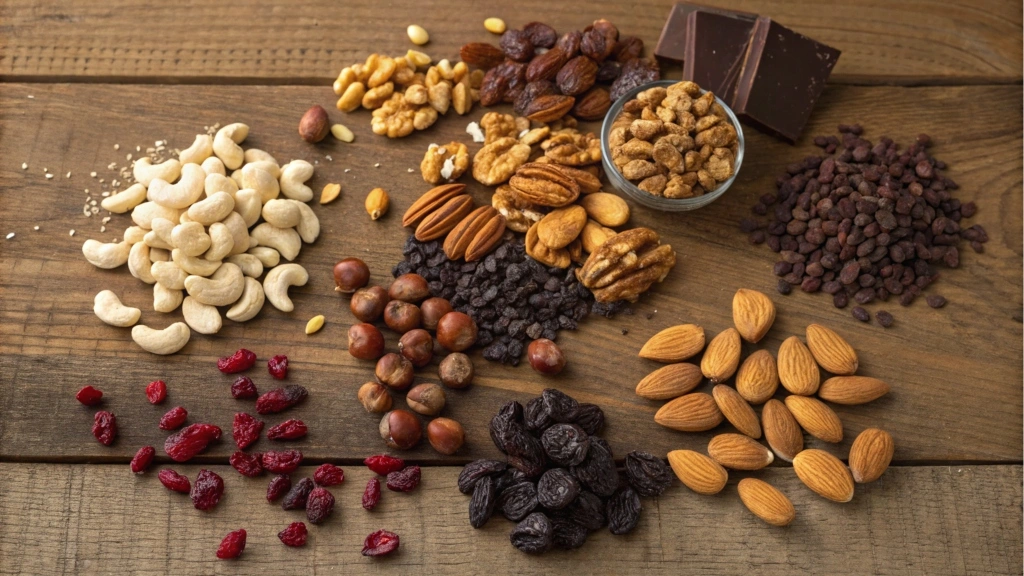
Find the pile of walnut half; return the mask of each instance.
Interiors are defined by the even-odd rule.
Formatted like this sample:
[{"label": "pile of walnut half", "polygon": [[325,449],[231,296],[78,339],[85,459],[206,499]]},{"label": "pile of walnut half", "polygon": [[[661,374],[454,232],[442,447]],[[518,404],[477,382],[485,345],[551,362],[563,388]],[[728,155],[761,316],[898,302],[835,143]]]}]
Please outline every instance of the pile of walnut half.
[{"label": "pile of walnut half", "polygon": [[702,93],[698,85],[688,80],[666,87],[654,87],[639,93],[636,98],[626,103],[621,114],[614,121],[609,137],[612,160],[626,179],[637,183],[637,187],[653,195],[676,199],[696,197],[711,191],[733,175],[739,143],[737,132],[725,111],[710,92]]},{"label": "pile of walnut half", "polygon": [[102,201],[102,207],[113,213],[130,213],[135,225],[126,229],[121,243],[103,243],[90,239],[82,246],[86,260],[98,267],[111,270],[127,263],[131,275],[154,287],[154,311],[169,314],[181,306],[184,319],[160,330],[137,324],[142,311],[124,305],[110,289],[101,292],[95,297],[94,312],[103,322],[120,327],[133,326],[132,339],[144,349],[155,354],[173,354],[186,345],[193,331],[212,335],[222,328],[221,307],[226,307],[225,316],[236,323],[255,318],[266,301],[285,313],[295,309],[287,290],[292,286],[304,286],[309,279],[305,268],[292,262],[298,255],[303,243],[313,243],[320,234],[319,220],[308,204],[314,193],[305,183],[313,176],[314,166],[303,160],[293,160],[281,167],[273,156],[259,149],[240,147],[250,131],[248,125],[237,123],[221,127],[215,135],[201,134],[177,157],[153,165],[148,157],[137,160],[133,167],[134,185]]}]

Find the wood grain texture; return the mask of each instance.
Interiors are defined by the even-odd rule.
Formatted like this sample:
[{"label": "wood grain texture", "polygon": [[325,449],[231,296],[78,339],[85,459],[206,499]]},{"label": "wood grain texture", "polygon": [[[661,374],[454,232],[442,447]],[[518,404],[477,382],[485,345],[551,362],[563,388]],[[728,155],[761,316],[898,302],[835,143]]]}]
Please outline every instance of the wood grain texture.
[{"label": "wood grain texture", "polygon": [[[264,358],[284,352],[293,360],[290,381],[310,388],[310,399],[296,410],[268,419],[268,425],[292,416],[306,420],[312,433],[297,445],[312,459],[359,459],[382,448],[375,416],[366,414],[354,399],[357,386],[372,377],[372,363],[355,361],[345,350],[350,317],[346,300],[334,292],[329,268],[339,258],[357,254],[370,264],[374,282],[386,283],[407,233],[399,224],[401,214],[426,188],[416,168],[429,142],[469,141],[463,127],[484,112],[478,107],[469,118],[444,117],[430,131],[396,142],[369,133],[369,113],[333,114],[358,134],[353,145],[330,140],[315,148],[295,135],[296,119],[313,102],[329,104],[333,95],[324,87],[216,87],[11,84],[0,95],[0,159],[0,232],[17,234],[0,246],[0,459],[126,462],[141,444],[163,445],[157,419],[170,406],[185,405],[192,421],[211,421],[229,429],[233,413],[253,406],[229,397],[229,378],[215,371],[214,359],[246,346]],[[692,213],[667,214],[636,208],[631,223],[656,228],[678,253],[678,266],[626,316],[588,319],[577,332],[559,336],[570,366],[560,379],[542,378],[527,367],[511,368],[484,362],[477,352],[478,383],[466,391],[452,391],[445,414],[465,424],[469,441],[457,457],[442,460],[425,444],[409,455],[419,461],[456,461],[496,454],[485,431],[491,414],[508,398],[528,399],[552,384],[583,401],[597,403],[608,412],[606,435],[618,454],[640,448],[662,455],[675,448],[703,449],[711,434],[683,434],[658,427],[651,418],[660,405],[634,396],[635,383],[659,365],[635,357],[647,337],[670,325],[691,322],[702,325],[711,336],[732,325],[730,300],[738,287],[762,290],[775,300],[779,317],[762,344],[774,353],[782,340],[816,321],[833,328],[859,351],[862,375],[879,377],[892,385],[892,394],[865,406],[835,407],[845,426],[846,440],[835,447],[807,441],[845,458],[851,441],[864,427],[879,426],[895,437],[897,461],[1020,461],[1022,326],[1020,320],[1022,271],[1020,86],[998,87],[887,88],[833,87],[827,90],[803,141],[793,148],[749,129],[746,160],[734,189],[709,207]],[[180,354],[164,358],[144,353],[131,342],[128,330],[103,325],[91,312],[94,294],[108,287],[144,310],[142,322],[164,327],[181,312],[164,317],[151,311],[151,289],[122,270],[93,269],[80,254],[85,238],[117,238],[130,218],[116,215],[102,235],[98,218],[82,216],[83,188],[98,189],[108,163],[126,164],[125,153],[163,138],[183,147],[207,124],[240,120],[253,126],[247,145],[268,150],[282,161],[300,157],[319,164],[311,185],[317,190],[332,180],[343,184],[342,200],[328,206],[314,205],[324,228],[320,239],[297,258],[312,273],[308,286],[293,290],[296,311],[286,315],[267,306],[258,318],[240,326],[229,321],[216,337],[196,335]],[[934,137],[934,153],[951,166],[949,174],[961,183],[960,199],[978,201],[979,213],[969,222],[984,224],[991,238],[983,255],[964,250],[959,270],[947,270],[929,290],[947,297],[951,303],[937,312],[920,300],[905,310],[893,302],[868,307],[894,311],[897,323],[888,330],[854,321],[848,310],[835,310],[826,294],[778,296],[771,269],[776,257],[764,246],[751,246],[736,225],[785,165],[814,151],[809,137],[847,121],[862,121],[871,137],[887,134],[905,143],[922,131]],[[113,448],[102,447],[90,436],[91,412],[74,401],[74,392],[86,383],[101,387],[121,424],[121,436]],[[391,214],[372,223],[361,208],[365,193],[379,185],[392,193]],[[170,396],[164,407],[145,403],[142,388],[157,377],[169,382]],[[326,328],[310,338],[302,332],[307,318],[325,313]],[[222,464],[234,445],[225,439],[203,458]],[[261,364],[252,373],[261,391],[276,386]],[[487,189],[465,178],[477,200],[487,201]],[[43,167],[57,177],[44,179]]]},{"label": "wood grain texture", "polygon": [[[214,512],[195,511],[187,496],[165,490],[152,472],[136,478],[125,466],[0,464],[4,485],[0,497],[0,573],[66,574],[211,573],[313,574],[344,569],[346,574],[479,574],[494,573],[679,574],[684,567],[687,573],[728,574],[894,574],[1004,575],[1021,573],[1021,466],[956,466],[892,468],[876,483],[860,487],[851,504],[835,504],[818,497],[803,486],[791,470],[769,470],[757,475],[790,496],[798,512],[793,524],[783,529],[770,527],[746,511],[736,494],[736,476],[719,496],[701,497],[677,483],[659,499],[644,499],[640,524],[628,536],[613,536],[606,529],[593,533],[583,547],[572,552],[554,551],[538,557],[520,553],[508,544],[511,523],[497,515],[478,531],[468,526],[468,498],[455,489],[458,467],[425,468],[420,489],[408,494],[385,491],[377,509],[369,513],[359,506],[362,489],[371,473],[363,467],[347,467],[345,484],[331,488],[338,502],[328,522],[312,527],[306,548],[288,549],[275,536],[290,522],[306,519],[302,511],[286,512],[265,501],[266,478],[245,479],[224,465],[214,469],[225,478],[226,494]],[[382,527],[398,533],[402,544],[392,557],[373,559],[359,555],[365,535]],[[216,545],[227,532],[245,527],[248,546],[239,560],[228,562],[215,559]],[[199,467],[186,465],[178,470],[193,478]]]},{"label": "wood grain texture", "polygon": [[[427,50],[436,58],[457,58],[458,47],[469,41],[497,41],[481,25],[485,17],[501,16],[514,28],[541,19],[560,30],[581,29],[598,17],[609,18],[625,33],[642,38],[652,52],[673,1],[661,0],[586,5],[529,0],[506,6],[475,2],[333,2],[328,0],[276,3],[266,0],[244,0],[228,4],[188,0],[164,6],[125,0],[66,3],[58,0],[11,0],[0,5],[0,76],[9,80],[234,83],[328,84],[342,67],[364,59],[371,52],[404,54],[410,46],[404,27],[413,22],[424,26],[432,35]],[[1002,0],[970,1],[920,0],[894,3],[883,0],[841,3],[806,0],[706,0],[710,4],[768,15],[804,34],[843,50],[831,80],[838,83],[941,83],[1020,82],[1022,65],[1021,7]]]}]

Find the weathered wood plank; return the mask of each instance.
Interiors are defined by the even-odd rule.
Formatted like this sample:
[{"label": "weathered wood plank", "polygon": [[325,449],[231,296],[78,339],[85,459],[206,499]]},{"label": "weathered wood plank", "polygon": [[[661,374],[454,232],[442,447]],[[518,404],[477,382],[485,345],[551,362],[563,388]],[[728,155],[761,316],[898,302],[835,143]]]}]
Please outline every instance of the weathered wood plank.
[{"label": "weathered wood plank", "polygon": [[[582,13],[578,4],[528,0],[506,7],[485,3],[347,2],[343,5],[324,0],[274,5],[264,0],[246,0],[229,4],[193,1],[162,7],[129,0],[66,3],[49,0],[15,0],[0,6],[0,77],[17,80],[276,83],[328,83],[341,67],[363,59],[371,52],[403,54],[410,45],[404,31],[411,21],[425,26],[431,33],[430,53],[438,58],[454,58],[461,43],[495,39],[480,25],[487,16],[504,16],[510,26],[521,26],[531,20],[542,20],[561,30],[580,29],[601,16],[615,22],[625,34],[640,36],[652,51],[673,1],[649,0],[627,3],[589,3]],[[1021,82],[1021,12],[1016,4],[999,0],[946,2],[935,0],[896,3],[877,0],[847,4],[799,0],[707,0],[713,4],[769,15],[799,31],[844,51],[833,76],[835,82],[872,83],[940,83]]]},{"label": "weathered wood plank", "polygon": [[[229,428],[233,413],[253,406],[229,398],[227,377],[215,372],[214,359],[244,345],[265,358],[283,352],[292,358],[292,380],[312,390],[307,404],[283,416],[305,419],[313,432],[299,445],[310,458],[360,458],[381,448],[375,421],[355,402],[355,389],[372,375],[372,365],[352,359],[344,350],[350,318],[346,301],[334,293],[329,269],[337,258],[359,254],[370,264],[375,282],[386,282],[407,233],[397,223],[402,212],[426,187],[415,169],[429,142],[470,141],[463,131],[467,118],[444,117],[429,131],[395,143],[368,133],[368,114],[337,115],[358,134],[354,145],[332,141],[312,148],[295,137],[295,121],[311,102],[329,103],[330,93],[323,87],[260,87],[240,96],[234,87],[63,85],[8,85],[1,95],[0,233],[17,232],[0,246],[0,459],[127,460],[141,444],[161,445],[163,434],[154,426],[165,409],[180,404],[189,409],[192,421],[212,421]],[[891,302],[868,307],[894,311],[898,321],[892,329],[860,324],[822,295],[777,296],[771,269],[775,257],[764,247],[751,247],[735,226],[758,196],[771,189],[781,167],[812,152],[808,136],[795,148],[748,130],[747,156],[738,182],[726,196],[702,211],[671,215],[636,209],[631,223],[653,227],[679,252],[679,264],[666,280],[635,306],[636,315],[588,319],[578,332],[560,336],[570,366],[561,379],[545,379],[524,366],[517,369],[485,363],[477,353],[478,383],[467,391],[453,392],[445,414],[464,423],[470,438],[460,460],[495,453],[485,430],[491,414],[508,398],[528,399],[551,384],[608,411],[607,436],[619,454],[639,447],[662,455],[678,447],[703,448],[710,434],[685,435],[658,427],[651,418],[658,405],[633,395],[635,383],[656,366],[634,356],[647,337],[672,323],[697,322],[713,334],[731,325],[731,298],[737,287],[757,288],[775,296],[779,318],[765,342],[770,351],[811,322],[823,322],[845,335],[860,353],[862,372],[891,382],[893,394],[868,406],[836,408],[846,426],[847,439],[834,452],[844,458],[852,438],[866,426],[881,426],[896,437],[897,461],[1020,461],[1022,327],[1020,321],[1022,272],[1020,87],[999,87],[889,88],[835,87],[828,89],[807,134],[829,131],[839,122],[862,121],[871,135],[888,134],[905,143],[921,131],[933,135],[936,155],[950,164],[950,175],[961,182],[960,199],[979,201],[975,222],[985,225],[992,239],[983,255],[965,251],[959,270],[950,270],[930,289],[949,298],[949,306],[937,312],[920,301],[906,310]],[[344,184],[343,200],[329,206],[313,206],[323,222],[323,235],[297,259],[312,273],[308,286],[293,290],[297,311],[287,315],[267,307],[258,318],[241,326],[228,322],[217,337],[195,336],[182,353],[165,359],[147,354],[131,344],[128,331],[101,324],[92,313],[92,297],[103,288],[115,289],[126,302],[144,308],[143,322],[162,326],[171,321],[151,311],[151,290],[126,272],[94,270],[80,255],[84,238],[116,238],[130,218],[116,215],[102,235],[98,217],[82,217],[83,188],[99,186],[89,171],[111,178],[105,165],[161,138],[185,146],[204,125],[236,120],[252,124],[251,145],[271,151],[282,161],[298,157],[319,162],[314,189],[334,180]],[[103,388],[122,424],[120,441],[112,448],[103,448],[90,437],[91,413],[74,402],[73,393],[87,382]],[[378,185],[391,191],[392,214],[372,224],[362,209],[363,194]],[[141,387],[156,377],[168,381],[172,392],[167,404],[156,408],[144,402]],[[327,327],[312,338],[302,334],[305,321],[315,314],[327,314]],[[223,463],[233,444],[226,440],[209,453],[210,461]],[[411,457],[436,462],[437,454],[423,445]],[[262,390],[274,385],[261,368],[253,374]],[[465,178],[479,200],[486,201],[486,189]],[[57,176],[43,179],[44,166]]]}]

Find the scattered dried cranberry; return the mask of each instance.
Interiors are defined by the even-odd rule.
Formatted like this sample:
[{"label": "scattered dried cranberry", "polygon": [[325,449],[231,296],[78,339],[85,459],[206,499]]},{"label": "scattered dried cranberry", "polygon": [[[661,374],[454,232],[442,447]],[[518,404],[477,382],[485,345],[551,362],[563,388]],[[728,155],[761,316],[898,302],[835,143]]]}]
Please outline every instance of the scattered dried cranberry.
[{"label": "scattered dried cranberry", "polygon": [[178,406],[178,407],[173,408],[164,414],[159,421],[159,428],[163,430],[174,430],[183,425],[187,418],[187,411],[182,407]]},{"label": "scattered dried cranberry", "polygon": [[313,524],[319,524],[325,521],[329,517],[333,510],[335,503],[335,499],[332,493],[325,488],[321,487],[316,487],[310,493],[307,499],[306,507],[307,519]]},{"label": "scattered dried cranberry", "polygon": [[282,509],[287,510],[300,509],[304,509],[309,495],[315,486],[311,478],[302,478],[299,482],[292,487],[285,496],[282,502]]},{"label": "scattered dried cranberry", "polygon": [[395,551],[399,546],[399,536],[395,533],[384,530],[379,530],[368,535],[364,542],[362,551],[362,555],[374,557],[387,555]]},{"label": "scattered dried cranberry", "polygon": [[198,423],[190,425],[167,438],[164,447],[166,454],[177,462],[186,462],[204,450],[212,440],[221,438],[221,429],[217,426],[210,424]]},{"label": "scattered dried cranberry", "polygon": [[161,403],[166,399],[167,391],[166,383],[161,380],[157,380],[148,384],[145,391],[147,399],[151,404],[156,405]]},{"label": "scattered dried cranberry", "polygon": [[268,502],[274,502],[291,489],[291,480],[288,475],[280,474],[271,479],[268,485],[267,492],[267,498]]},{"label": "scattered dried cranberry", "polygon": [[226,374],[231,374],[243,371],[252,367],[255,363],[257,358],[255,353],[246,349],[238,349],[232,356],[220,358],[217,363],[218,370]]},{"label": "scattered dried cranberry", "polygon": [[234,441],[239,449],[243,450],[249,446],[257,440],[264,426],[264,422],[256,419],[247,413],[236,413],[234,417],[232,431]]},{"label": "scattered dried cranberry", "polygon": [[102,444],[109,446],[113,443],[117,433],[117,427],[116,418],[113,413],[105,411],[97,411],[94,416],[94,423],[92,428],[92,432],[95,438]]},{"label": "scattered dried cranberry", "polygon": [[190,493],[191,487],[189,479],[185,476],[179,474],[175,471],[170,469],[163,469],[158,474],[159,481],[169,490],[186,494]]},{"label": "scattered dried cranberry", "polygon": [[400,471],[392,472],[387,475],[386,485],[389,490],[401,492],[409,492],[415,489],[419,485],[421,476],[421,471],[419,466],[408,466]]},{"label": "scattered dried cranberry", "polygon": [[252,380],[246,376],[240,376],[232,383],[231,392],[234,399],[246,399],[258,397],[258,392],[256,387]]},{"label": "scattered dried cranberry", "polygon": [[131,461],[130,466],[132,472],[136,474],[141,474],[147,470],[151,464],[155,454],[155,449],[151,446],[144,446],[138,450],[136,454]]},{"label": "scattered dried cranberry", "polygon": [[290,419],[272,427],[268,431],[268,439],[273,440],[290,440],[299,439],[303,437],[307,434],[308,430],[307,426],[300,420],[294,419]]},{"label": "scattered dried cranberry", "polygon": [[287,409],[299,403],[308,396],[308,391],[304,387],[297,385],[290,385],[282,388],[275,389],[265,393],[258,398],[256,404],[256,409],[259,414],[266,414],[277,413]]},{"label": "scattered dried cranberry", "polygon": [[344,471],[339,467],[329,463],[324,463],[315,470],[313,479],[319,486],[329,486],[341,484],[344,480]]},{"label": "scattered dried cranberry", "polygon": [[219,503],[224,491],[224,483],[222,478],[214,472],[202,468],[198,474],[192,487],[190,495],[195,508],[200,510],[207,511],[211,510]]},{"label": "scattered dried cranberry", "polygon": [[307,541],[308,531],[304,522],[292,522],[285,529],[278,533],[278,537],[285,545],[293,547],[301,547],[305,545]]},{"label": "scattered dried cranberry", "polygon": [[381,496],[381,488],[379,480],[375,477],[372,477],[367,483],[362,499],[362,505],[365,510],[372,510],[378,504]]},{"label": "scattered dried cranberry", "polygon": [[97,389],[92,386],[87,385],[79,390],[76,395],[76,399],[85,406],[94,406],[99,404],[103,395],[102,391]]},{"label": "scattered dried cranberry", "polygon": [[247,534],[243,528],[235,531],[228,533],[221,542],[216,554],[219,559],[232,559],[237,558],[241,554],[245,547]]},{"label": "scattered dried cranberry", "polygon": [[234,468],[242,475],[248,477],[255,477],[260,476],[263,472],[263,468],[261,462],[261,455],[258,453],[248,454],[241,451],[235,451],[229,459],[230,465]]},{"label": "scattered dried cranberry", "polygon": [[382,476],[387,476],[389,473],[398,471],[404,468],[405,464],[402,459],[386,455],[378,455],[369,457],[364,460],[365,465],[374,472]]},{"label": "scattered dried cranberry", "polygon": [[285,451],[268,451],[262,455],[262,463],[264,468],[269,471],[274,473],[285,474],[292,472],[298,467],[302,460],[303,456],[301,452],[297,450],[289,450]]},{"label": "scattered dried cranberry", "polygon": [[271,358],[268,362],[268,372],[276,379],[282,380],[287,377],[288,367],[288,358],[284,355],[278,355]]}]

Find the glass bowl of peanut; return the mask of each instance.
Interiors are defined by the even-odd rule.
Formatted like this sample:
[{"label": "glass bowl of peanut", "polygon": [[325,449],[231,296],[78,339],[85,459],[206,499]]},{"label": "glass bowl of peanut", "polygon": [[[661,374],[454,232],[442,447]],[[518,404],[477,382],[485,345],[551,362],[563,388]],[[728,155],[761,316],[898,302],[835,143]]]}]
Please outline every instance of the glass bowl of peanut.
[{"label": "glass bowl of peanut", "polygon": [[745,143],[742,128],[733,111],[718,97],[689,81],[660,80],[637,87],[620,97],[607,112],[601,130],[602,163],[609,180],[616,189],[644,206],[664,211],[689,211],[708,205],[727,191],[735,180],[743,162]]}]

